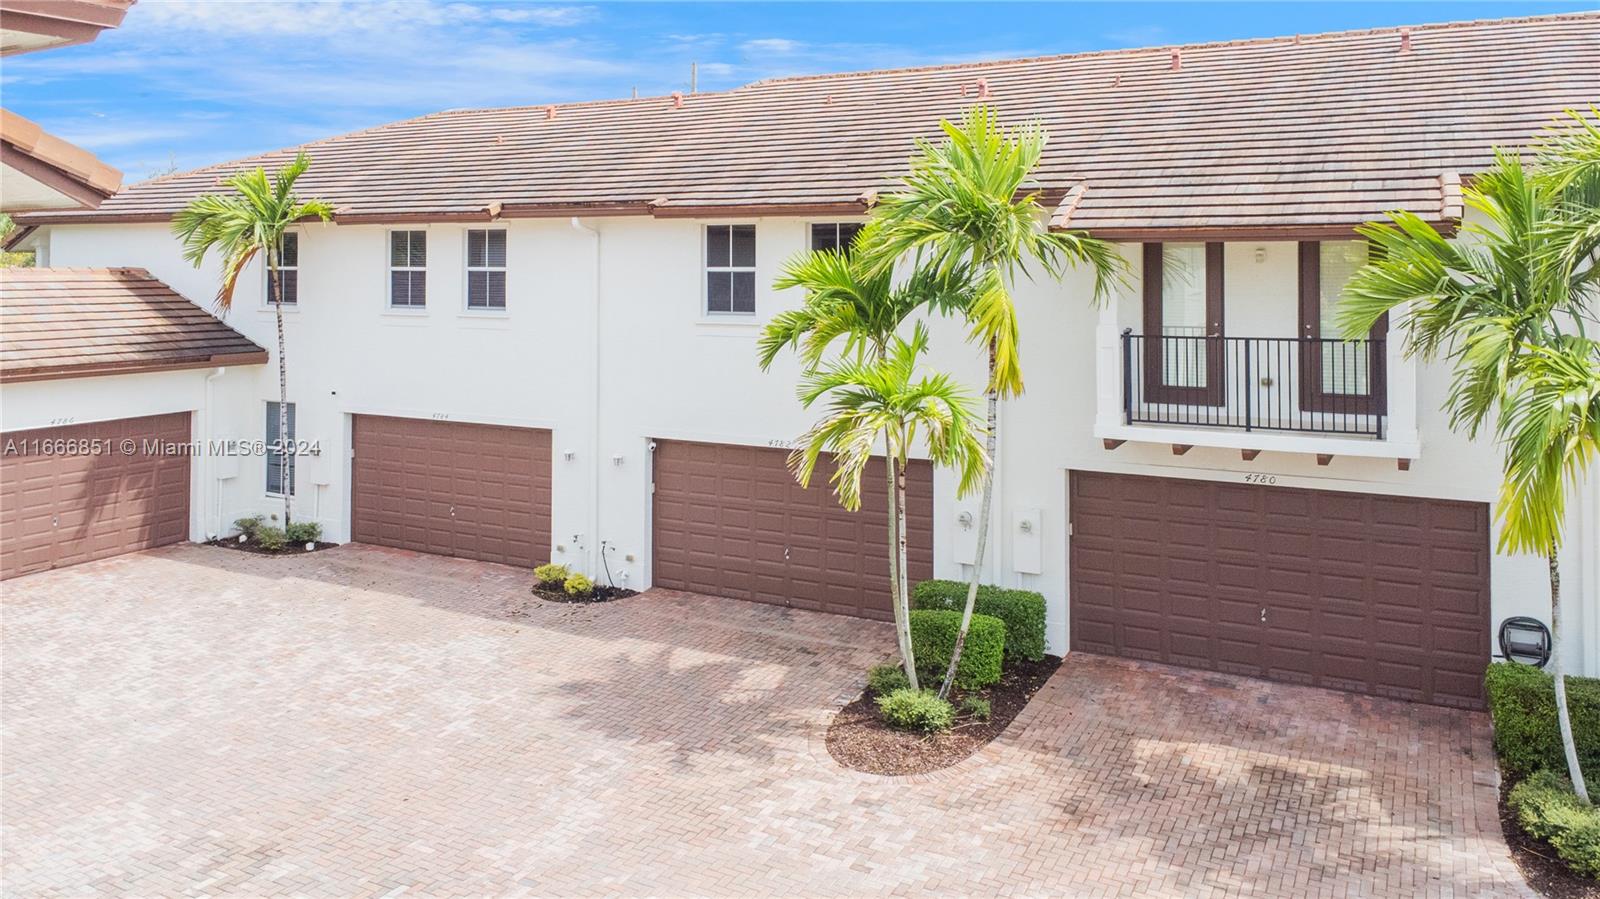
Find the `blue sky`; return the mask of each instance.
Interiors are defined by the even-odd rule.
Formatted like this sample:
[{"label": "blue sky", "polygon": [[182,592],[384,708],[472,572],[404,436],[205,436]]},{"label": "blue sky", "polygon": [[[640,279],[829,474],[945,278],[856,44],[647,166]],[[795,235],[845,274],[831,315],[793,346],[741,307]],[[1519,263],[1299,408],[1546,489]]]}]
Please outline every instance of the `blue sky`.
[{"label": "blue sky", "polygon": [[687,90],[691,62],[698,62],[700,89],[723,89],[767,77],[1470,19],[1542,14],[1595,8],[1591,2],[1355,3],[830,3],[538,4],[442,0],[140,0],[120,29],[105,33],[94,44],[9,58],[0,69],[0,101],[123,170],[129,182],[177,168],[190,168],[447,108],[548,103]]}]

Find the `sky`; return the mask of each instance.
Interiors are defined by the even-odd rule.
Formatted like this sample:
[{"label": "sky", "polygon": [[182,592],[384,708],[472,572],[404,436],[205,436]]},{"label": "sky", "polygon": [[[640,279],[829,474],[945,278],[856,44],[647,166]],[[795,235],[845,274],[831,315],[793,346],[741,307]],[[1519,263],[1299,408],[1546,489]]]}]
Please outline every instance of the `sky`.
[{"label": "sky", "polygon": [[1593,9],[1598,4],[1553,2],[1185,3],[620,3],[564,4],[439,0],[139,0],[121,26],[91,44],[12,57],[0,62],[0,103],[123,170],[127,183],[449,108],[539,104],[688,91],[691,63],[697,63],[699,90],[720,90],[768,77],[991,59]]}]

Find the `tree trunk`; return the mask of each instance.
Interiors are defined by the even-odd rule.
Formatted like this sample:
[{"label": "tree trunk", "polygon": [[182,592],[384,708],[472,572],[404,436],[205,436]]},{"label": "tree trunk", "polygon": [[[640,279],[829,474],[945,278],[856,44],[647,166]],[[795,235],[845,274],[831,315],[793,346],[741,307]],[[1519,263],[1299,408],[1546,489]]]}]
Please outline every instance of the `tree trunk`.
[{"label": "tree trunk", "polygon": [[1564,661],[1561,648],[1560,607],[1560,575],[1556,551],[1553,547],[1548,554],[1548,564],[1551,589],[1551,627],[1552,649],[1549,666],[1553,677],[1559,730],[1570,779],[1577,795],[1586,804],[1590,803],[1573,736],[1566,696]]},{"label": "tree trunk", "polygon": [[893,506],[895,518],[895,543],[893,551],[896,556],[895,613],[900,626],[901,652],[910,688],[920,691],[909,621],[909,589],[907,574],[906,489],[905,462],[895,453],[891,458],[893,467]]},{"label": "tree trunk", "polygon": [[982,574],[982,567],[986,551],[993,496],[994,474],[997,458],[998,391],[993,387],[997,361],[992,340],[989,347],[989,365],[990,389],[986,392],[987,408],[987,421],[986,450],[989,457],[983,483],[974,562],[963,612],[947,671],[939,690],[939,698],[948,698],[968,633]]},{"label": "tree trunk", "polygon": [[267,259],[274,303],[277,338],[277,361],[280,396],[278,415],[278,443],[281,471],[280,485],[283,490],[284,511],[283,516],[283,526],[286,531],[290,523],[293,469],[287,432],[288,416],[288,401],[287,396],[284,323],[282,305],[283,296],[276,249],[270,246],[267,250]]}]

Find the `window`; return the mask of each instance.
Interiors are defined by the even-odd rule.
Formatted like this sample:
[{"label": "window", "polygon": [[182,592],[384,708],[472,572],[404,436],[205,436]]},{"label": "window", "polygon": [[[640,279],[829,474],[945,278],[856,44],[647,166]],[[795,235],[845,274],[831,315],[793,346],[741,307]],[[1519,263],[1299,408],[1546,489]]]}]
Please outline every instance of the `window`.
[{"label": "window", "polygon": [[426,231],[390,231],[390,306],[397,308],[423,308],[426,304]]},{"label": "window", "polygon": [[[283,293],[282,303],[286,306],[297,305],[298,295],[298,234],[294,232],[287,232],[283,235],[278,256],[278,274]],[[273,286],[273,280],[269,269],[266,274],[267,285],[266,294],[268,306],[274,304],[277,299]]]},{"label": "window", "polygon": [[1145,396],[1149,401],[1201,405],[1222,405],[1223,352],[1222,341],[1223,294],[1223,245],[1219,243],[1150,243],[1144,247],[1144,360]]},{"label": "window", "polygon": [[706,227],[706,312],[714,314],[753,314],[755,310],[755,225],[714,225]]},{"label": "window", "polygon": [[1365,340],[1345,341],[1337,320],[1345,286],[1368,261],[1371,249],[1365,241],[1301,242],[1300,247],[1300,317],[1303,342],[1301,350],[1301,407],[1306,410],[1351,414],[1384,414],[1386,403],[1385,361],[1381,342],[1388,329],[1387,315],[1378,321]]},{"label": "window", "polygon": [[506,247],[507,233],[503,230],[467,230],[467,308],[481,310],[504,310],[506,306]]},{"label": "window", "polygon": [[810,225],[810,247],[813,251],[832,250],[850,250],[855,239],[864,225],[858,223],[818,223]]},{"label": "window", "polygon": [[280,496],[294,493],[294,464],[293,443],[295,439],[295,404],[287,403],[287,434],[285,441],[289,446],[290,451],[287,456],[278,448],[279,434],[279,402],[269,401],[266,405],[266,493]]},{"label": "window", "polygon": [[[1345,285],[1367,261],[1367,245],[1365,241],[1327,241],[1319,244],[1319,331],[1324,336],[1336,338],[1341,334],[1336,318]],[[1331,346],[1324,345],[1321,369],[1322,390],[1327,393],[1365,395],[1370,393],[1368,360],[1355,353],[1350,343]]]}]

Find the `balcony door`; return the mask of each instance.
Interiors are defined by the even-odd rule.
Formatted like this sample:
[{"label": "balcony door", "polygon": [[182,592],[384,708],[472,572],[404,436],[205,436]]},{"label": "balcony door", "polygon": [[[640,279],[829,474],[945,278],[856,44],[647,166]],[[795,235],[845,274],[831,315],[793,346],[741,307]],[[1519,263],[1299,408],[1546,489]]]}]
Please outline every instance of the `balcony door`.
[{"label": "balcony door", "polygon": [[1360,415],[1383,415],[1386,407],[1385,355],[1382,342],[1388,330],[1387,314],[1374,325],[1366,340],[1344,341],[1337,324],[1338,306],[1346,284],[1368,260],[1369,244],[1361,240],[1299,243],[1300,316],[1302,343],[1300,374],[1300,403],[1303,410],[1324,413]]},{"label": "balcony door", "polygon": [[1223,244],[1219,243],[1149,243],[1144,245],[1143,275],[1144,337],[1144,401],[1202,406],[1224,405]]}]

